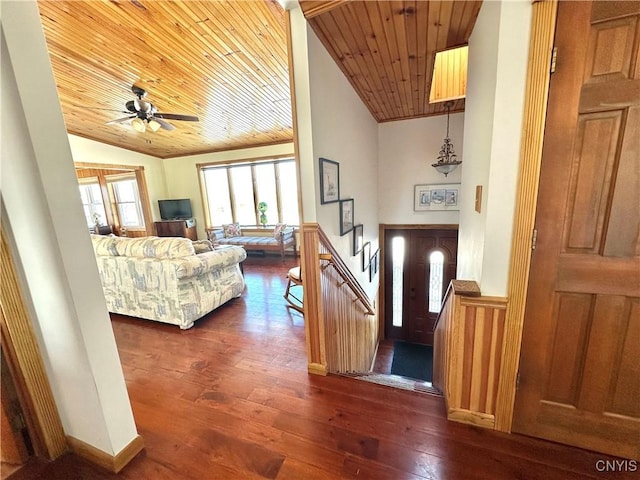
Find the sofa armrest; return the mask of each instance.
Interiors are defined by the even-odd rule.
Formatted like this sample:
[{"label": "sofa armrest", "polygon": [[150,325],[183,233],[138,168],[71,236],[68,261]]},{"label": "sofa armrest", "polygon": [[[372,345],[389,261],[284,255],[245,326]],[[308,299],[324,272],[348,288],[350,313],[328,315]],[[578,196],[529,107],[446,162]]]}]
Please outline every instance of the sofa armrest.
[{"label": "sofa armrest", "polygon": [[229,266],[238,264],[246,259],[247,255],[245,250],[241,247],[235,246],[230,246],[192,256],[174,260],[176,267],[176,275],[178,279],[188,278],[194,276],[224,268]]},{"label": "sofa armrest", "polygon": [[282,230],[278,239],[280,243],[286,243],[290,241],[294,238],[294,231],[295,231],[294,227],[286,227],[286,228]]},{"label": "sofa armrest", "polygon": [[224,233],[223,229],[219,228],[206,228],[206,233],[208,240],[215,244],[219,242],[217,241],[223,238],[224,238]]}]

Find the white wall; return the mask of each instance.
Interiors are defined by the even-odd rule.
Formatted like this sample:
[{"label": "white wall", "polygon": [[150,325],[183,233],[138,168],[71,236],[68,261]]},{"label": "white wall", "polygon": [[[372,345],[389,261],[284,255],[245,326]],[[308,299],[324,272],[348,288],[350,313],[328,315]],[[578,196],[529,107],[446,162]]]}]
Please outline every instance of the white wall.
[{"label": "white wall", "polygon": [[26,282],[23,289],[32,317],[36,334],[65,433],[111,455],[119,453],[137,434],[113,334],[81,205],[71,153],[35,0],[2,3],[2,176],[3,226],[9,233],[14,250],[12,254]]},{"label": "white wall", "polygon": [[153,221],[159,220],[160,218],[157,200],[167,198],[167,188],[165,177],[164,166],[161,159],[151,156],[98,142],[70,134],[68,136],[74,162],[101,163],[144,167],[144,174],[147,185]]},{"label": "white wall", "polygon": [[162,160],[167,184],[166,198],[191,198],[193,214],[196,219],[198,235],[198,239],[206,239],[205,222],[200,185],[196,164],[211,163],[218,163],[255,158],[275,157],[285,155],[294,155],[294,147],[292,143],[235,150],[172,158]]},{"label": "white wall", "polygon": [[[507,289],[517,181],[531,18],[531,3],[525,0],[498,2],[483,2],[472,36],[469,41],[469,64],[464,133],[465,155],[465,167],[462,172],[463,200],[460,216],[458,278],[477,280],[484,295],[507,296]],[[481,214],[474,211],[473,202],[476,184],[484,186]]]},{"label": "white wall", "polygon": [[460,183],[462,169],[467,165],[462,151],[464,114],[451,114],[450,121],[450,137],[459,160],[464,163],[446,177],[431,166],[436,160],[446,134],[446,116],[438,116],[382,123],[378,125],[379,139],[379,205],[378,214],[380,223],[387,224],[457,224],[459,220],[459,211],[414,211],[414,184],[425,184]]},{"label": "white wall", "polygon": [[293,66],[293,73],[295,93],[295,131],[298,141],[298,151],[301,205],[302,211],[302,221],[312,223],[317,221],[317,212],[316,195],[317,189],[315,180],[316,162],[314,158],[311,103],[308,40],[308,24],[296,0],[279,0],[283,6],[289,10],[290,17],[291,43]]},{"label": "white wall", "polygon": [[[364,242],[371,242],[372,254],[378,247],[378,128],[377,123],[310,27],[307,28],[313,140],[314,173],[314,184],[319,186],[319,158],[323,157],[338,162],[340,167],[340,199],[354,198],[354,224],[363,224]],[[352,233],[340,237],[339,220],[339,203],[320,205],[320,192],[318,187],[315,200],[318,222],[353,273],[372,298],[377,290],[378,280],[370,283],[368,272],[363,273],[361,255],[352,256]]]}]

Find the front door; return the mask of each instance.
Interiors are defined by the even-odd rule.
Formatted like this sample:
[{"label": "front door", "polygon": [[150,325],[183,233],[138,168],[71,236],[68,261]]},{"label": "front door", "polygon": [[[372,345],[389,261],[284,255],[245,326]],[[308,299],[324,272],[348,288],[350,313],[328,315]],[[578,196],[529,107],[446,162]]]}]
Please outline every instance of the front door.
[{"label": "front door", "polygon": [[514,414],[513,431],[628,458],[640,458],[640,90],[640,2],[560,2],[556,35],[558,54],[556,71],[552,76],[542,161],[536,221],[537,245],[532,256],[520,365],[520,378]]},{"label": "front door", "polygon": [[442,298],[450,281],[455,278],[457,257],[457,229],[390,229],[385,231],[385,337],[433,346],[433,330],[441,305]]}]

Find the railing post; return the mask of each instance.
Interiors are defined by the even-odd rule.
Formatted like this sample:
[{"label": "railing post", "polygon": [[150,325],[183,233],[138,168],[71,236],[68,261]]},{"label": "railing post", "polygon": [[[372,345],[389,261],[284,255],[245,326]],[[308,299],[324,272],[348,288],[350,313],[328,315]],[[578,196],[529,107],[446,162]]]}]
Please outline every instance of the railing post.
[{"label": "railing post", "polygon": [[303,223],[301,233],[301,273],[304,291],[303,307],[304,311],[306,341],[308,361],[308,372],[313,374],[326,375],[327,371],[325,336],[320,274],[319,228],[317,223]]}]

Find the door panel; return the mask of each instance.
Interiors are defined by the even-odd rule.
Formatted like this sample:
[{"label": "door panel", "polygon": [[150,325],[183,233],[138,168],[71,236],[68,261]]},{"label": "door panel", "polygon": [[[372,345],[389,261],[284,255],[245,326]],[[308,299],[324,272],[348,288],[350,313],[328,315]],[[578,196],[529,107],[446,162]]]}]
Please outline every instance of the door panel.
[{"label": "door panel", "polygon": [[532,255],[520,366],[520,382],[516,397],[513,430],[527,434],[629,458],[639,458],[640,430],[640,216],[640,2],[560,2],[556,35],[558,54],[557,69],[551,80],[536,219],[537,245]]},{"label": "door panel", "polygon": [[[440,308],[439,304],[451,280],[455,278],[457,257],[457,229],[397,229],[385,231],[385,269],[386,275],[385,282],[385,337],[428,345],[433,345],[434,326]],[[405,243],[401,282],[402,310],[402,324],[393,326],[394,292],[394,284],[393,249],[392,242],[394,238],[403,238]],[[430,299],[431,278],[432,272],[441,280],[439,292],[434,292],[434,299]],[[442,265],[431,265],[430,256],[433,252],[440,252],[443,256]],[[430,300],[439,307],[435,308],[429,308]],[[396,295],[398,295],[398,285],[396,285]]]}]

